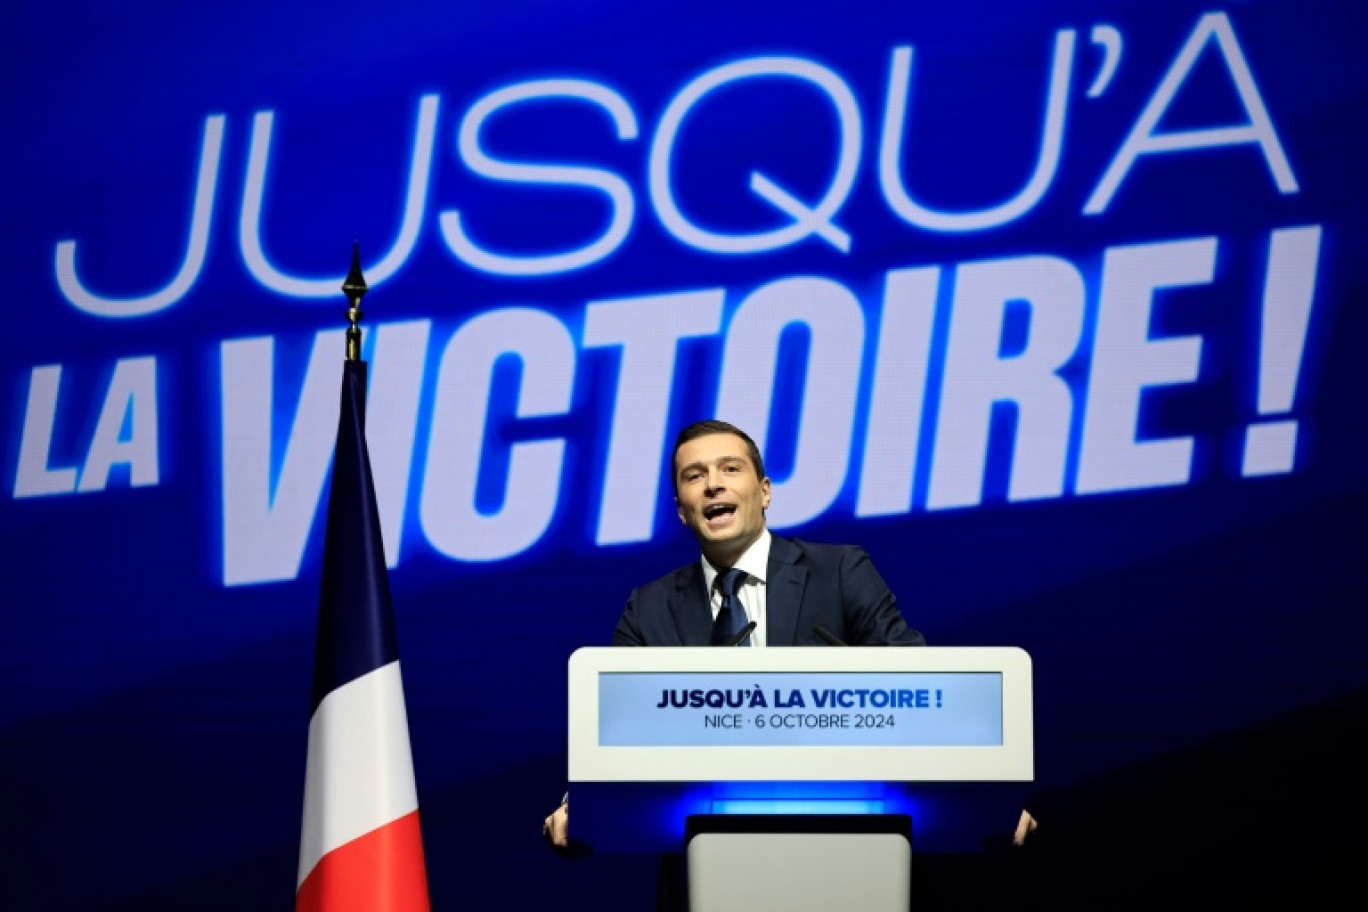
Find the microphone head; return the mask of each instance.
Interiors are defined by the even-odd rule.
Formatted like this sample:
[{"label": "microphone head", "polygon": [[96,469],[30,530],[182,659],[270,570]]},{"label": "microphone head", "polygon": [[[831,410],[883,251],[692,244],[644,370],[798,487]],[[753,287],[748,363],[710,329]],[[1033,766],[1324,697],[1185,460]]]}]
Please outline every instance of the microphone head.
[{"label": "microphone head", "polygon": [[747,638],[757,626],[757,622],[753,620],[745,625],[734,637],[725,644],[728,646],[738,646],[747,639]]},{"label": "microphone head", "polygon": [[833,646],[843,646],[848,645],[824,628],[818,625],[814,625],[813,632],[826,643]]}]

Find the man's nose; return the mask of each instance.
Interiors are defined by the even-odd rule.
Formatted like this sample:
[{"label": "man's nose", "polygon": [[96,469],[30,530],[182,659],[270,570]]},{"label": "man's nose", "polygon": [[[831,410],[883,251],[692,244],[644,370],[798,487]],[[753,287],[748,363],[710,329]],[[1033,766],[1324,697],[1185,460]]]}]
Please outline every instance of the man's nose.
[{"label": "man's nose", "polygon": [[709,469],[707,477],[707,488],[709,492],[713,492],[725,487],[723,474],[719,471],[715,469]]}]

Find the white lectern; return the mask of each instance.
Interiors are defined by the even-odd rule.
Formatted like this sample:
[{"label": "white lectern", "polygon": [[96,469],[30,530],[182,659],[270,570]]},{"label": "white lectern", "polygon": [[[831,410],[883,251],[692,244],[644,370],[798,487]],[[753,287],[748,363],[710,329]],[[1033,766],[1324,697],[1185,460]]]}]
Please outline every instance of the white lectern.
[{"label": "white lectern", "polygon": [[702,912],[778,907],[796,911],[841,908],[904,910],[909,908],[912,826],[901,784],[1023,782],[1034,778],[1031,658],[1014,647],[824,648],[617,648],[580,648],[569,662],[569,766],[575,834],[602,848],[685,851],[690,909]]}]

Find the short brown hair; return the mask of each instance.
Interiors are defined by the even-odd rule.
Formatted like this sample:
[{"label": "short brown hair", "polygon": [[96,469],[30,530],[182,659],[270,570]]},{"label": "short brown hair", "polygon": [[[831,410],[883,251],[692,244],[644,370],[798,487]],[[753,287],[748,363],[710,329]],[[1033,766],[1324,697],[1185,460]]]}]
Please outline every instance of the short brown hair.
[{"label": "short brown hair", "polygon": [[677,480],[675,462],[678,451],[685,443],[700,437],[716,434],[728,434],[738,437],[746,444],[749,456],[756,471],[758,478],[762,480],[766,477],[763,459],[757,445],[752,438],[739,428],[727,422],[715,419],[707,419],[690,424],[679,431],[676,437],[671,459],[671,482],[677,494]]}]

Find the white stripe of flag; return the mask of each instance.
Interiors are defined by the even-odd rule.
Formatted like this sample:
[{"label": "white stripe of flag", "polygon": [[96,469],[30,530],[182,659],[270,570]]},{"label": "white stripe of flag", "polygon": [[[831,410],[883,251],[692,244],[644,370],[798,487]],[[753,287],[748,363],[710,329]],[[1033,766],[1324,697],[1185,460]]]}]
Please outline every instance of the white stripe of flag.
[{"label": "white stripe of flag", "polygon": [[399,661],[395,661],[335,689],[322,700],[310,721],[303,818],[297,888],[327,853],[418,809],[418,804]]}]

